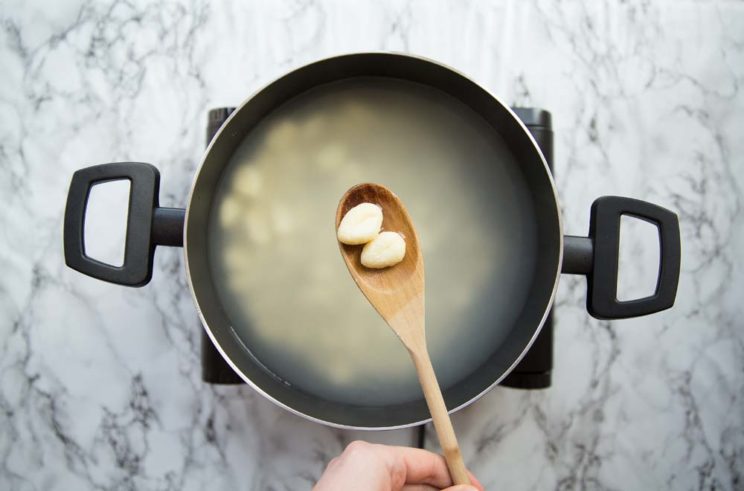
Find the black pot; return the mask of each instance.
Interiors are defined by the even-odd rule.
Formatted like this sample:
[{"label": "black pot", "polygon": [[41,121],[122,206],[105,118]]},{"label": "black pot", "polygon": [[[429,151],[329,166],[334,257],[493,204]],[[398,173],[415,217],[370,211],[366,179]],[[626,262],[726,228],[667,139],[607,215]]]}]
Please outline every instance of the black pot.
[{"label": "black pot", "polygon": [[[213,197],[222,172],[237,146],[259,121],[285,101],[318,85],[353,77],[382,77],[407,80],[433,87],[458,99],[488,121],[496,136],[506,142],[505,153],[493,157],[505,159],[517,166],[531,192],[540,253],[536,261],[528,297],[504,342],[494,348],[489,360],[462,382],[444,391],[447,407],[458,409],[470,403],[501,381],[525,354],[545,321],[553,301],[560,272],[587,276],[587,310],[592,316],[605,319],[627,318],[654,313],[673,306],[680,268],[680,239],[677,215],[665,209],[636,199],[608,196],[597,199],[591,209],[589,237],[564,236],[555,187],[544,157],[527,129],[507,106],[468,78],[444,66],[424,59],[397,54],[372,53],[347,55],[318,61],[285,75],[251,97],[231,115],[209,146],[195,177],[185,210],[158,207],[159,172],[149,164],[128,162],[99,165],[77,171],[72,177],[65,214],[64,243],[67,266],[90,276],[122,285],[143,286],[151,279],[155,245],[184,246],[188,282],[203,325],[219,352],[242,379],[276,404],[309,419],[334,426],[360,428],[392,428],[417,424],[429,418],[424,399],[392,406],[349,405],[327,400],[286,384],[253,357],[235,333],[216,293],[208,264],[206,234]],[[124,265],[117,268],[86,257],[82,238],[87,197],[91,186],[104,180],[131,179],[131,190]],[[655,293],[647,298],[621,302],[616,299],[620,218],[625,213],[657,225],[660,239],[660,269]]]}]

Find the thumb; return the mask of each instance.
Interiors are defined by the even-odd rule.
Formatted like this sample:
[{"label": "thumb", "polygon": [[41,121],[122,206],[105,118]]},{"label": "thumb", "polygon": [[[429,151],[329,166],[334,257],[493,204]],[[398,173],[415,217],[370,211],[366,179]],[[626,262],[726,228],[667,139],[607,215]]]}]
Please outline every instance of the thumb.
[{"label": "thumb", "polygon": [[441,491],[477,491],[479,490],[475,487],[470,485],[457,485],[445,489]]}]

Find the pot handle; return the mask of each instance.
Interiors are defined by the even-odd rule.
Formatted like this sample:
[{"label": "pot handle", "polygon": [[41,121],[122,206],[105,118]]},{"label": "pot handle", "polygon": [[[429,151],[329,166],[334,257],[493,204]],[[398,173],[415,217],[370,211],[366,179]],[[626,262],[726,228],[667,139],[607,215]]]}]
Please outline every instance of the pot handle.
[{"label": "pot handle", "polygon": [[[155,245],[182,246],[185,209],[159,208],[159,188],[160,176],[158,170],[150,164],[133,162],[120,162],[92,166],[76,171],[73,175],[68,193],[64,219],[63,237],[65,260],[69,267],[89,276],[116,284],[139,287],[149,283],[152,274]],[[127,179],[131,182],[128,210],[124,262],[122,266],[113,266],[86,256],[84,242],[85,217],[89,194],[93,185],[109,181]]]},{"label": "pot handle", "polygon": [[[644,201],[616,196],[603,196],[594,201],[591,209],[589,237],[565,236],[562,273],[586,275],[588,287],[587,296],[587,310],[593,317],[601,319],[615,319],[636,317],[661,311],[672,307],[675,300],[680,271],[681,252],[679,222],[676,214],[666,209]],[[655,224],[658,229],[660,244],[660,265],[654,294],[648,297],[627,301],[618,301],[617,295],[620,225],[620,220],[623,213]]]}]

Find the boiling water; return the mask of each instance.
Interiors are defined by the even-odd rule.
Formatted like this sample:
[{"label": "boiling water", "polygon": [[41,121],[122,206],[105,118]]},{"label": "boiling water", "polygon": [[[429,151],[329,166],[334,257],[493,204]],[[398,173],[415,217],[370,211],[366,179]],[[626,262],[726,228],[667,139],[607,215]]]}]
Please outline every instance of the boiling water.
[{"label": "boiling water", "polygon": [[477,114],[446,94],[422,85],[390,79],[352,79],[325,85],[292,99],[266,118],[238,148],[222,177],[210,220],[209,243],[211,266],[220,297],[237,334],[265,366],[288,383],[325,398],[345,403],[383,405],[418,399],[422,393],[406,350],[356,287],[341,258],[335,236],[334,220],[337,203],[348,187],[365,181],[387,185],[406,205],[418,231],[426,267],[426,327],[429,350],[440,382],[445,388],[460,381],[486,360],[508,333],[526,297],[534,265],[536,238],[529,192],[520,174],[515,171],[504,143]]}]

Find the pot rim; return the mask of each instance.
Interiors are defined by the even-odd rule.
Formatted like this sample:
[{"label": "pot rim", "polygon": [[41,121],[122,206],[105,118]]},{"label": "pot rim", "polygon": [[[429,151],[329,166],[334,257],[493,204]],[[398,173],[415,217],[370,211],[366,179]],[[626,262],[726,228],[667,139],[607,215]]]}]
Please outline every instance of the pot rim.
[{"label": "pot rim", "polygon": [[560,276],[563,257],[564,238],[561,207],[554,180],[544,156],[533,136],[525,125],[512,110],[490,91],[468,76],[450,66],[423,56],[408,53],[385,51],[345,52],[298,66],[273,79],[252,92],[228,117],[211,140],[205,151],[194,175],[187,199],[183,237],[183,250],[187,283],[201,323],[212,343],[226,362],[244,382],[268,400],[281,408],[305,419],[328,426],[341,429],[371,431],[400,429],[418,426],[431,421],[430,417],[418,421],[392,426],[358,426],[342,424],[318,418],[302,412],[274,398],[255,383],[227,356],[217,340],[203,314],[192,280],[189,264],[188,243],[186,239],[188,231],[191,206],[195,188],[207,157],[215,143],[237,113],[251,102],[256,96],[279,80],[307,67],[339,58],[364,55],[384,55],[415,59],[436,65],[452,72],[474,84],[501,105],[524,130],[537,153],[547,175],[556,205],[559,240],[555,277],[551,293],[540,322],[526,346],[509,367],[496,380],[473,397],[456,407],[447,410],[452,414],[472,404],[489,392],[505,378],[519,363],[533,344],[545,323],[554,302]]}]

